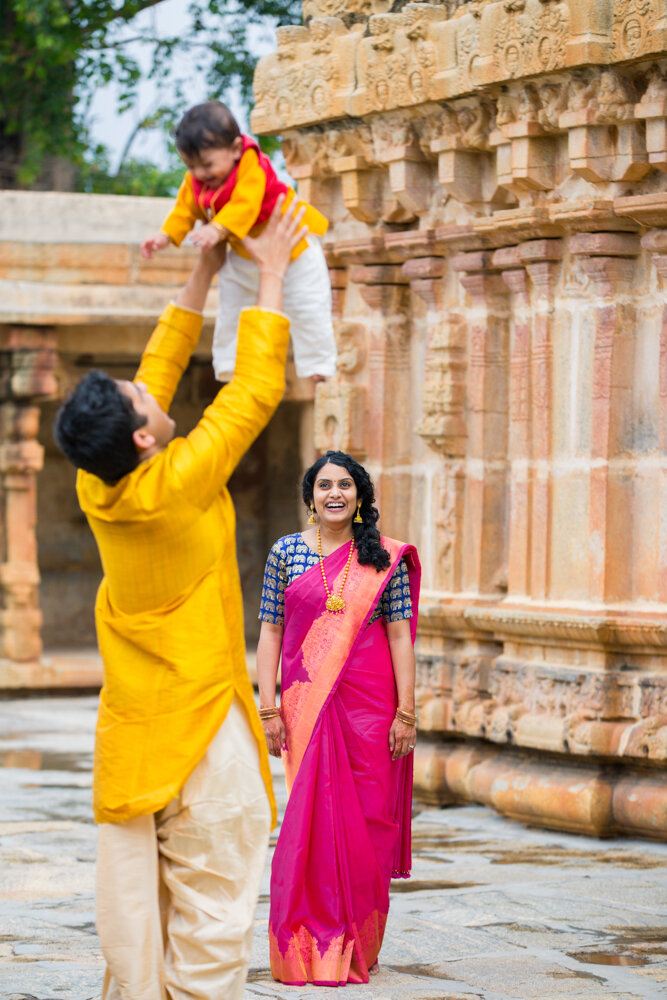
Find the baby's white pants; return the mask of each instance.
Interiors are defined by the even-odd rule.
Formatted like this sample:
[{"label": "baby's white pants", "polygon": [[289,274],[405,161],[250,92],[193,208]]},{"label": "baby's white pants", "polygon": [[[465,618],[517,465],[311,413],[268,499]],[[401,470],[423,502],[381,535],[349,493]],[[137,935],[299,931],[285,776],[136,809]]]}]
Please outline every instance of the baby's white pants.
[{"label": "baby's white pants", "polygon": [[[308,249],[289,264],[283,284],[283,311],[289,319],[297,375],[302,378],[314,375],[332,376],[336,369],[336,349],[331,312],[331,288],[328,270],[319,238],[308,233]],[[213,341],[213,366],[217,379],[227,380],[233,371],[236,353],[238,320],[241,310],[256,305],[259,283],[259,271],[255,262],[241,256],[228,247],[225,262],[219,272],[219,306]]]}]

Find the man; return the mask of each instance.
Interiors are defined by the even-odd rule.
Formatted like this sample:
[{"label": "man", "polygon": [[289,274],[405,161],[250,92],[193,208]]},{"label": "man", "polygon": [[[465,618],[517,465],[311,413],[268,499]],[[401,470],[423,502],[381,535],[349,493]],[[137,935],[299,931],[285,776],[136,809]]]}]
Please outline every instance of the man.
[{"label": "man", "polygon": [[56,417],[55,439],[78,469],[77,493],[99,547],[104,574],[96,602],[96,626],[105,671],[96,732],[93,803],[99,828],[97,926],[107,966],[103,1000],[235,1000],[242,996],[250,950],[254,912],[274,805],[265,742],[245,664],[241,594],[235,550],[235,514],[226,483],[244,453],[270,419],[282,396],[289,323],[281,313],[282,281],[294,245],[302,238],[301,214],[280,216],[282,198],[261,236],[245,241],[261,272],[257,307],[245,311],[240,318],[236,372],[186,438],[176,438],[168,407],[199,336],[206,293],[222,259],[215,250],[201,253],[183,290],[163,314],[149,342],[134,382],[115,381],[100,371],[85,375]]}]

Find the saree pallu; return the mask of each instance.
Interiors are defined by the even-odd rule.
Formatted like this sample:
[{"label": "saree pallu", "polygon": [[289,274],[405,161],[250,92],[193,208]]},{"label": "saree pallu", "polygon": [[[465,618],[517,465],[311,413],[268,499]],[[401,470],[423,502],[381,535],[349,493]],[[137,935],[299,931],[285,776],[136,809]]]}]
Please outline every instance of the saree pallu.
[{"label": "saree pallu", "polygon": [[[371,566],[360,566],[354,556],[343,593],[346,606],[343,614],[328,613],[319,564],[309,569],[286,588],[282,667],[281,707],[287,734],[287,751],[283,753],[289,798],[272,865],[269,931],[272,977],[290,985],[365,983],[380,951],[389,907],[390,877],[408,877],[411,863],[410,832],[412,788],[412,754],[392,762],[388,739],[397,704],[397,692],[384,619],[367,626],[386,585],[403,557],[408,567],[413,614],[410,624],[413,644],[416,632],[420,568],[415,548],[384,537],[381,542],[392,558],[390,568],[379,573]],[[344,545],[323,561],[331,593],[338,593],[350,547]]]}]

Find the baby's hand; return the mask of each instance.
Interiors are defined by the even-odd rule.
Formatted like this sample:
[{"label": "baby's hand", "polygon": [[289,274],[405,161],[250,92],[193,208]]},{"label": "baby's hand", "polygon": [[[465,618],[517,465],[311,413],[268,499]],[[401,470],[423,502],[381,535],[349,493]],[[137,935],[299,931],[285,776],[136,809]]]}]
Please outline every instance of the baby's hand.
[{"label": "baby's hand", "polygon": [[216,227],[211,224],[206,224],[193,232],[190,237],[190,241],[201,250],[209,250],[216,246],[220,241],[225,240],[225,235]]},{"label": "baby's hand", "polygon": [[141,253],[143,257],[150,259],[154,252],[158,252],[168,246],[170,242],[169,237],[162,231],[145,239],[141,244]]}]

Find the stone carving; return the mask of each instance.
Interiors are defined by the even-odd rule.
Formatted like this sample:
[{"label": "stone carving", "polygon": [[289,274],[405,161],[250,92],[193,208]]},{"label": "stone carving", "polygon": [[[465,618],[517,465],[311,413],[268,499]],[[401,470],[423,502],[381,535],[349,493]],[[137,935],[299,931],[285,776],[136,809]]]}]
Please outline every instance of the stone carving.
[{"label": "stone carving", "polygon": [[434,78],[436,67],[436,46],[429,36],[430,26],[435,22],[444,18],[445,12],[443,8],[424,3],[408,3],[403,11],[405,35],[409,42],[408,61],[408,97],[411,103],[423,103],[429,97],[430,81]]},{"label": "stone carving", "polygon": [[473,88],[476,62],[479,58],[480,46],[480,25],[481,5],[477,3],[468,3],[462,10],[468,15],[457,27],[455,39],[456,67],[456,80],[458,92],[463,93]]},{"label": "stone carving", "polygon": [[659,66],[654,64],[649,71],[649,76],[647,88],[641,99],[641,104],[649,104],[655,102],[661,102],[667,100],[667,82]]},{"label": "stone carving", "polygon": [[450,461],[445,465],[436,482],[436,505],[435,520],[436,552],[437,559],[436,570],[436,580],[443,589],[453,591],[456,587],[456,552],[461,536],[461,518],[465,477],[463,463]]},{"label": "stone carving", "polygon": [[361,25],[354,25],[349,32],[340,18],[334,17],[312,18],[308,29],[300,26],[286,26],[277,28],[277,52],[259,61],[255,75],[255,107],[251,119],[254,131],[283,130],[291,126],[338,117],[345,113],[347,97],[354,91],[354,62],[355,50],[363,29]]},{"label": "stone carving", "polygon": [[527,122],[538,122],[541,109],[541,103],[536,89],[532,84],[528,84],[520,88],[518,100],[517,113],[517,118],[522,121]]},{"label": "stone carving", "polygon": [[659,15],[654,0],[617,0],[613,5],[611,40],[611,47],[615,58],[625,59],[635,57],[650,50],[650,34],[652,25],[658,20]]},{"label": "stone carving", "polygon": [[539,91],[541,107],[538,113],[538,120],[543,129],[548,132],[559,132],[559,116],[567,107],[567,99],[568,89],[565,84],[548,83],[542,86]]},{"label": "stone carving", "polygon": [[366,403],[366,391],[365,387],[350,384],[335,377],[317,386],[315,398],[314,419],[314,442],[317,449],[322,452],[329,450],[341,450],[361,459],[366,454],[366,421],[365,417]]},{"label": "stone carving", "polygon": [[330,160],[330,143],[326,134],[312,132],[310,133],[287,133],[283,140],[283,152],[287,169],[291,175],[298,178],[300,170],[299,168],[308,167],[308,173],[320,177],[332,176],[333,172]]},{"label": "stone carving", "polygon": [[466,333],[463,318],[456,314],[451,314],[435,328],[430,340],[426,364],[426,377],[424,387],[422,417],[416,429],[418,434],[426,440],[430,446],[446,455],[462,455],[465,449],[465,409]]},{"label": "stone carving", "polygon": [[662,172],[667,172],[667,81],[659,67],[655,65],[650,69],[647,87],[639,103],[634,107],[634,113],[636,118],[645,120],[645,138],[649,164]]},{"label": "stone carving", "polygon": [[479,99],[475,101],[465,105],[459,110],[457,115],[460,132],[461,146],[467,149],[483,151],[489,148],[488,140],[491,122],[490,107]]},{"label": "stone carving", "polygon": [[496,103],[496,126],[500,128],[504,125],[510,124],[516,120],[517,114],[516,101],[507,90],[503,90],[498,97]]},{"label": "stone carving", "polygon": [[569,32],[569,10],[566,3],[547,0],[507,0],[493,16],[493,65],[487,65],[487,71],[491,78],[499,79],[503,77],[514,78],[532,73],[552,71],[566,64],[565,47]]},{"label": "stone carving", "polygon": [[383,13],[388,10],[391,5],[390,0],[303,0],[303,18],[306,23],[314,18],[323,17],[341,17],[346,14],[354,14],[369,17],[373,14]]},{"label": "stone carving", "polygon": [[372,120],[371,128],[376,159],[380,162],[385,162],[390,159],[393,150],[416,144],[416,138],[411,117],[404,112],[395,112]]},{"label": "stone carving", "polygon": [[405,103],[407,99],[407,77],[408,61],[397,34],[402,18],[398,15],[375,15],[369,19],[369,38],[362,43],[366,56],[365,68],[363,64],[363,54],[361,68],[365,81],[361,88],[365,92],[362,113],[384,110]]},{"label": "stone carving", "polygon": [[434,96],[434,80],[436,76],[438,48],[435,34],[438,24],[444,22],[446,11],[445,6],[422,3],[409,3],[398,13],[373,15],[368,22],[368,35],[360,46],[357,68],[358,86],[352,106],[354,113],[361,114],[409,105],[421,104]]},{"label": "stone carving", "polygon": [[358,323],[339,323],[336,332],[336,339],[338,352],[337,363],[337,370],[345,375],[351,375],[360,371],[366,361],[366,332],[365,327]]},{"label": "stone carving", "polygon": [[364,122],[354,128],[339,128],[329,130],[326,134],[326,141],[328,149],[329,157],[332,162],[340,158],[353,156],[361,158],[368,166],[377,162],[374,149],[372,128]]},{"label": "stone carving", "polygon": [[633,102],[628,86],[618,73],[610,68],[602,72],[597,93],[598,122],[612,124],[633,118],[634,113]]},{"label": "stone carving", "polygon": [[569,9],[567,4],[550,0],[540,0],[542,8],[537,20],[536,31],[535,54],[531,69],[543,72],[551,71],[566,64],[565,45],[569,36],[570,27],[569,20]]},{"label": "stone carving", "polygon": [[443,107],[436,112],[425,116],[415,121],[413,127],[420,149],[427,158],[432,158],[435,149],[441,148],[448,138],[453,139],[461,134],[457,114],[449,107]]},{"label": "stone carving", "polygon": [[584,74],[576,74],[571,77],[569,84],[568,99],[568,110],[573,112],[587,110],[593,111],[597,110],[597,101],[596,99],[598,84],[597,78]]}]

